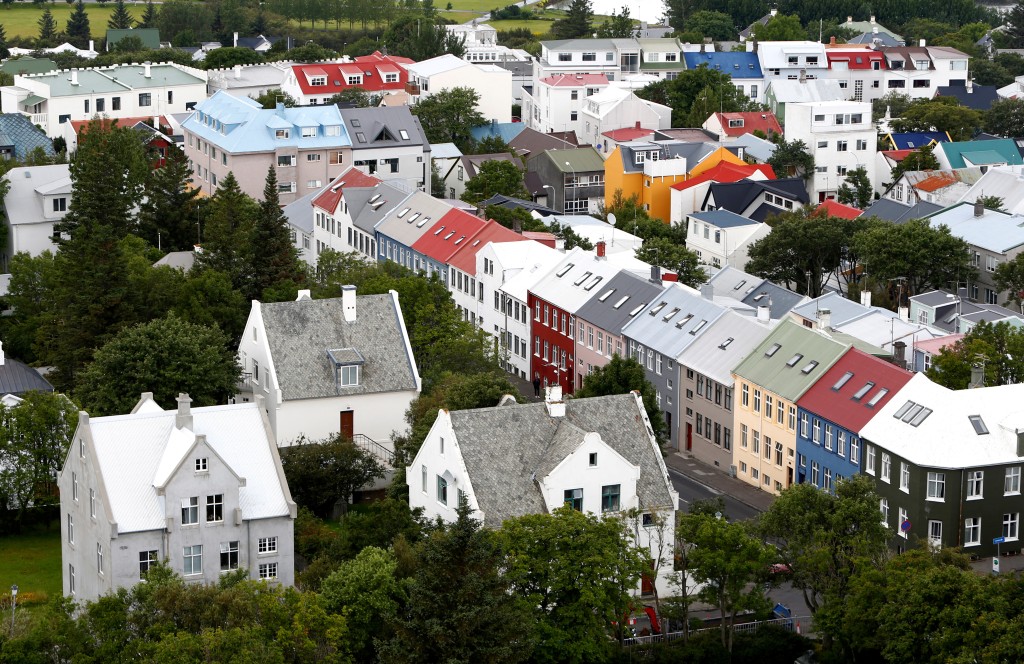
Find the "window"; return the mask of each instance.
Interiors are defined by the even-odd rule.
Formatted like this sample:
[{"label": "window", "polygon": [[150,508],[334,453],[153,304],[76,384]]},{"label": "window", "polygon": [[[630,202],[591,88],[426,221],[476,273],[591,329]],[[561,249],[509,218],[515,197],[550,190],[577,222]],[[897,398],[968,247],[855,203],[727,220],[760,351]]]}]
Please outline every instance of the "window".
[{"label": "window", "polygon": [[300,131],[302,137],[316,137],[318,132],[318,127],[302,127]]},{"label": "window", "polygon": [[965,519],[964,546],[979,545],[981,541],[981,517],[970,517]]},{"label": "window", "polygon": [[836,451],[837,455],[841,457],[845,457],[846,448],[846,444],[845,431],[837,428],[836,433]]},{"label": "window", "polygon": [[888,453],[882,453],[881,458],[881,470],[880,477],[882,481],[890,482],[891,460]]},{"label": "window", "polygon": [[92,518],[96,518],[96,496],[95,489],[90,488],[89,493],[90,515]]},{"label": "window", "polygon": [[1019,512],[1018,513],[1007,513],[1003,515],[1002,536],[1007,540],[1018,540]]},{"label": "window", "polygon": [[139,93],[139,107],[146,107],[151,106],[152,102],[152,97],[151,93]]},{"label": "window", "polygon": [[760,431],[756,430],[752,430],[752,452],[756,455],[760,455]]},{"label": "window", "polygon": [[196,458],[194,461],[195,472],[208,472],[208,460],[205,456],[201,458]]},{"label": "window", "polygon": [[901,462],[900,488],[902,491],[909,492],[910,477],[910,473],[909,466],[906,462]]},{"label": "window", "polygon": [[53,212],[65,212],[67,209],[67,199],[63,197],[59,198],[52,199]]},{"label": "window", "polygon": [[816,444],[821,445],[821,424],[819,419],[815,418],[813,422],[813,432],[812,441]]},{"label": "window", "polygon": [[261,563],[258,567],[258,574],[259,578],[265,580],[276,579],[278,575],[278,562],[272,562],[270,563]]},{"label": "window", "polygon": [[98,574],[102,575],[104,574],[103,559],[104,557],[102,544],[97,543],[96,548],[96,554],[97,570]]},{"label": "window", "polygon": [[277,160],[277,167],[288,167],[296,165],[296,157],[293,155],[278,155]]},{"label": "window", "polygon": [[1020,494],[1021,467],[1015,467],[1007,468],[1005,472],[1004,487],[1004,494],[1007,495]]},{"label": "window", "polygon": [[881,498],[879,508],[882,516],[881,521],[884,526],[888,527],[889,515],[889,506],[887,498]]},{"label": "window", "polygon": [[754,404],[753,411],[759,413],[761,409],[761,391],[756,389],[754,391]]},{"label": "window", "polygon": [[112,110],[121,110],[121,101],[120,97],[112,97],[111,102],[112,106]]},{"label": "window", "polygon": [[182,525],[195,525],[199,523],[198,514],[198,497],[190,497],[188,498],[182,499],[181,511],[182,515]]},{"label": "window", "polygon": [[902,528],[903,524],[907,522],[907,510],[901,507],[898,511],[898,521],[897,526],[899,535],[906,540],[907,536],[907,532]]},{"label": "window", "polygon": [[967,472],[967,498],[970,499],[983,497],[983,491],[984,471],[978,470]]},{"label": "window", "polygon": [[[929,500],[944,500],[945,488],[945,478],[944,473],[934,472],[929,472],[927,478],[927,496]],[[907,480],[909,483],[909,469],[907,472]],[[902,465],[906,468],[906,463]]]},{"label": "window", "polygon": [[196,575],[202,573],[202,565],[203,545],[192,545],[190,546],[185,546],[183,550],[183,557],[184,561],[183,570],[183,575]]},{"label": "window", "polygon": [[620,484],[602,486],[602,512],[618,511],[620,508]]},{"label": "window", "polygon": [[815,486],[819,486],[819,476],[820,470],[818,462],[812,460],[811,467],[811,484]]},{"label": "window", "polygon": [[741,424],[741,448],[748,448],[748,432],[749,430],[747,424]]},{"label": "window", "polygon": [[258,539],[258,554],[268,554],[277,552],[277,536],[271,536],[269,537],[262,537]]},{"label": "window", "polygon": [[826,424],[824,428],[825,432],[825,449],[829,451],[833,451],[833,430],[830,424]]},{"label": "window", "polygon": [[807,413],[801,413],[800,418],[800,434],[804,439],[808,438],[809,432],[809,417]]},{"label": "window", "polygon": [[856,149],[859,150],[866,150],[867,148],[867,141],[862,139],[858,139],[856,142]]},{"label": "window", "polygon": [[791,404],[788,408],[787,425],[789,430],[795,430],[796,424],[796,407]]},{"label": "window", "polygon": [[359,365],[342,365],[339,369],[340,386],[355,386],[359,385]]},{"label": "window", "polygon": [[824,467],[824,479],[822,488],[827,491],[831,491],[832,487],[832,475],[830,467]]},{"label": "window", "polygon": [[569,489],[564,491],[564,504],[574,510],[582,512],[583,508],[583,488],[577,488],[575,489]]},{"label": "window", "polygon": [[875,448],[868,444],[865,448],[866,453],[865,466],[865,470],[868,474],[875,475]]},{"label": "window", "polygon": [[74,544],[75,540],[74,519],[73,515],[69,514],[67,516],[67,536],[69,544]]},{"label": "window", "polygon": [[139,561],[140,579],[144,579],[146,574],[158,560],[158,550],[139,551]]},{"label": "window", "polygon": [[448,485],[447,481],[438,474],[436,485],[436,497],[437,501],[444,505],[447,505]]},{"label": "window", "polygon": [[72,497],[74,501],[78,501],[79,496],[78,495],[78,484],[77,473],[72,472]]},{"label": "window", "polygon": [[220,572],[229,571],[238,569],[239,558],[238,560],[239,541],[220,542]]},{"label": "window", "polygon": [[214,495],[206,496],[206,522],[223,522],[223,494],[218,494]]},{"label": "window", "polygon": [[836,143],[836,151],[841,152],[848,151],[848,142],[845,140],[838,140]]},{"label": "window", "polygon": [[743,383],[741,390],[741,402],[743,407],[745,408],[749,407],[749,385]]},{"label": "window", "polygon": [[855,464],[859,464],[859,440],[857,436],[851,435],[850,438],[850,461]]},{"label": "window", "polygon": [[571,100],[576,101],[574,100],[578,100],[578,96],[579,92],[578,90],[572,90],[571,93]]},{"label": "window", "polygon": [[928,527],[928,539],[933,546],[941,546],[942,540],[942,522],[938,520],[930,520]]}]

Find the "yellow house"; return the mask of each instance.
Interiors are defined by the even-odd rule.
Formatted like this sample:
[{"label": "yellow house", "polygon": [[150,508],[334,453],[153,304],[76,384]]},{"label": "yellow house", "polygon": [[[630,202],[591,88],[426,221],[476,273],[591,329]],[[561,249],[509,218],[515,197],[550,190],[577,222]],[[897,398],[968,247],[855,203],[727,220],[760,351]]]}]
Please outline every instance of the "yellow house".
[{"label": "yellow house", "polygon": [[634,141],[619,144],[605,161],[605,207],[612,207],[616,191],[620,190],[625,199],[635,196],[652,217],[669,224],[671,216],[671,188],[674,184],[688,180],[722,163],[746,164],[729,149],[710,143],[701,143],[674,141],[653,142],[647,141]]}]

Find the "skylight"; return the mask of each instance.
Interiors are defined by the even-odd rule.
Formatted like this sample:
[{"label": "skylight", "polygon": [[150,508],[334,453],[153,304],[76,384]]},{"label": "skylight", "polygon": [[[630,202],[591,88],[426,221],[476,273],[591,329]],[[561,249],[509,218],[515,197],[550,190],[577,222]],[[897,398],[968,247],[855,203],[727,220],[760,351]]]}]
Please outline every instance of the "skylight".
[{"label": "skylight", "polygon": [[408,220],[407,219],[407,223],[412,223],[416,221],[420,216],[420,213],[417,212],[410,216]]},{"label": "skylight", "polygon": [[905,409],[901,409],[903,414],[900,417],[901,421],[905,422],[909,422],[917,416],[924,408],[922,405],[912,402],[908,402],[910,407]]},{"label": "skylight", "polygon": [[835,392],[839,390],[853,377],[854,373],[848,371],[844,373],[834,385],[832,388]]},{"label": "skylight", "polygon": [[717,347],[720,349],[726,349],[734,340],[734,338],[730,337]]},{"label": "skylight", "polygon": [[923,408],[910,422],[910,426],[918,427],[933,411],[928,408]]},{"label": "skylight", "polygon": [[885,397],[889,390],[886,388],[880,388],[866,405],[871,408],[873,408]]},{"label": "skylight", "polygon": [[646,303],[641,303],[641,304],[630,312],[630,316],[632,317],[637,315],[644,308],[645,304]]},{"label": "skylight", "polygon": [[597,276],[587,285],[583,288],[588,291],[593,289],[603,280],[603,276]]},{"label": "skylight", "polygon": [[569,263],[559,271],[556,273],[556,277],[562,277],[574,267],[574,263]]},{"label": "skylight", "polygon": [[693,314],[687,314],[684,318],[676,323],[676,327],[680,329],[689,321],[693,318]]},{"label": "skylight", "polygon": [[988,429],[980,415],[970,415],[969,419],[977,435],[985,435],[989,433]]},{"label": "skylight", "polygon": [[696,335],[701,329],[707,325],[708,321],[706,320],[702,320],[688,333],[692,335]]},{"label": "skylight", "polygon": [[405,207],[397,214],[397,218],[402,218],[409,212],[411,208],[407,207]]},{"label": "skylight", "polygon": [[856,392],[853,396],[853,400],[859,401],[874,387],[875,383],[869,381]]},{"label": "skylight", "polygon": [[373,203],[380,199],[382,195],[378,193],[379,194],[375,194],[369,199],[369,203]]},{"label": "skylight", "polygon": [[432,235],[437,236],[445,230],[445,226],[443,225]]},{"label": "skylight", "polygon": [[660,311],[666,307],[667,303],[668,302],[662,301],[650,310],[649,315],[653,316],[657,315]]},{"label": "skylight", "polygon": [[797,353],[785,364],[789,367],[793,367],[804,357],[803,354]]},{"label": "skylight", "polygon": [[678,313],[679,313],[681,308],[675,307],[668,313],[663,317],[663,321],[667,322]]},{"label": "skylight", "polygon": [[627,295],[625,296],[624,296],[616,302],[613,306],[614,309],[618,309],[631,297]]},{"label": "skylight", "polygon": [[579,286],[590,277],[594,274],[590,271],[586,271],[578,280],[574,282],[574,286]]},{"label": "skylight", "polygon": [[462,242],[465,238],[467,236],[463,235],[453,244],[457,245]]},{"label": "skylight", "polygon": [[771,357],[781,348],[781,344],[775,342],[765,353],[765,357]]},{"label": "skylight", "polygon": [[758,295],[753,298],[753,301],[757,302],[767,296],[767,292],[760,292]]},{"label": "skylight", "polygon": [[615,291],[616,289],[612,288],[614,289],[610,289],[605,292],[599,297],[599,301],[602,302],[606,301]]},{"label": "skylight", "polygon": [[422,219],[416,224],[417,228],[420,228],[424,226],[431,218],[432,217],[427,216]]},{"label": "skylight", "polygon": [[452,230],[443,238],[445,242],[446,241],[453,237],[455,235],[456,231]]},{"label": "skylight", "polygon": [[915,405],[914,402],[908,400],[908,401],[895,412],[893,416],[895,418],[900,419],[909,411],[911,407]]},{"label": "skylight", "polygon": [[809,374],[819,365],[819,361],[811,361],[800,371],[804,374]]},{"label": "skylight", "polygon": [[737,291],[739,290],[746,284],[746,280],[742,280],[732,289]]}]

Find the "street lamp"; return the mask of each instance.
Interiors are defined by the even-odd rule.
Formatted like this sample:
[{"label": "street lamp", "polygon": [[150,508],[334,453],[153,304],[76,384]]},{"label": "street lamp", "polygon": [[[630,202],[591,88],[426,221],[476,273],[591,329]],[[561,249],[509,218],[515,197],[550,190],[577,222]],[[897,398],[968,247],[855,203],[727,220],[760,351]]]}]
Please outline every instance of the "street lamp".
[{"label": "street lamp", "polygon": [[[565,161],[565,165],[569,168],[573,175],[571,183],[574,189],[578,186],[577,177],[574,169],[571,165],[569,161]],[[567,213],[566,212],[567,195],[563,197],[563,214]],[[574,201],[576,198],[574,195]]]},{"label": "street lamp", "polygon": [[16,598],[19,590],[17,585],[11,585],[12,606],[11,629],[12,635],[14,630],[15,618]]},{"label": "street lamp", "polygon": [[[543,189],[547,189],[551,191],[551,198],[548,202],[548,207],[551,208],[553,204],[555,196],[555,190],[553,186],[549,185],[542,185]],[[565,205],[563,199],[562,214],[566,213],[565,212]]]}]

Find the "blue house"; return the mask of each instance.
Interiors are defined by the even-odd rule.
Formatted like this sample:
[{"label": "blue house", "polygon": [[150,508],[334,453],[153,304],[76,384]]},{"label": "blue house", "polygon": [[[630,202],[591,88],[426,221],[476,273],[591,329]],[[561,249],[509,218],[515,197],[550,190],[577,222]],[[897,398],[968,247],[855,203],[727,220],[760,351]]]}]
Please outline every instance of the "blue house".
[{"label": "blue house", "polygon": [[763,103],[765,86],[763,73],[760,64],[757,52],[733,52],[688,52],[683,54],[687,69],[695,69],[704,66],[730,75],[736,87],[742,91],[748,98],[757,103]]}]

